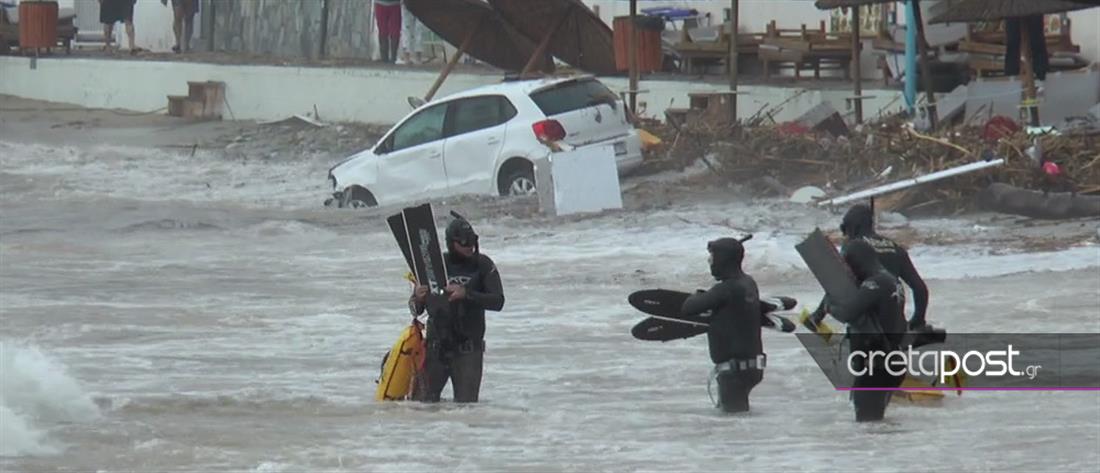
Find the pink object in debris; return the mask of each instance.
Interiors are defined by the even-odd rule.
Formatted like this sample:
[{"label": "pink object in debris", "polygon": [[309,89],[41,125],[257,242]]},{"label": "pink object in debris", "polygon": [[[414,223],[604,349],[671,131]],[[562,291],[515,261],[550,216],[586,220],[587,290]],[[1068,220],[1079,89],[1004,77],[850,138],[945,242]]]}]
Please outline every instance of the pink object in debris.
[{"label": "pink object in debris", "polygon": [[791,121],[780,124],[777,128],[780,133],[786,135],[804,135],[811,132],[810,128],[798,122]]},{"label": "pink object in debris", "polygon": [[1021,130],[1020,126],[1012,119],[999,115],[991,118],[983,127],[982,138],[988,142],[995,142],[1001,139],[1013,135]]},{"label": "pink object in debris", "polygon": [[1057,176],[1061,174],[1060,167],[1056,163],[1048,161],[1043,164],[1042,168],[1045,174],[1052,176]]}]

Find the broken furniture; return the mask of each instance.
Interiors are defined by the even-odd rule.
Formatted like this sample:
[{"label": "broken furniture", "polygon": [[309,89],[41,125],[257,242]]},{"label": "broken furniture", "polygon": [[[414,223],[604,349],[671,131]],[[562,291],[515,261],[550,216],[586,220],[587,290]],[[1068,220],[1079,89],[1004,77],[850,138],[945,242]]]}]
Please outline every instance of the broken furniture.
[{"label": "broken furniture", "polygon": [[[1100,6],[1100,2],[1094,0],[1070,2],[1062,1],[1006,1],[993,3],[989,0],[960,0],[956,3],[952,2],[932,19],[932,23],[942,23],[984,21],[997,21],[1007,19],[1028,17],[1034,15],[1045,15],[1089,8]],[[1021,108],[1028,117],[1027,123],[1032,126],[1040,126],[1038,91],[1035,79],[1035,72],[1031,60],[1025,59],[1020,62],[1021,75],[1024,86],[1024,93],[1020,104]],[[1030,42],[1031,37],[1030,28],[1022,27],[1019,32],[1020,54],[1025,58],[1031,56]]]},{"label": "broken furniture", "polygon": [[225,102],[225,83],[218,81],[208,81],[202,82],[188,81],[188,96],[168,96],[168,115],[183,118],[207,120],[220,120]]},{"label": "broken furniture", "polygon": [[[681,41],[673,46],[674,51],[678,54],[681,60],[680,64],[682,72],[691,73],[696,73],[696,67],[701,63],[725,63],[727,73],[729,69],[729,55],[730,27],[728,23],[719,26],[683,30]],[[764,34],[739,33],[737,39],[737,48],[739,57],[750,56],[756,56]],[[713,34],[713,38],[705,37]]]},{"label": "broken furniture", "polygon": [[700,27],[705,23],[709,27],[710,13],[702,14],[695,9],[668,7],[657,7],[653,8],[644,8],[639,11],[645,16],[659,18],[666,24],[661,36],[662,48],[666,57],[671,58],[671,65],[682,68],[682,62],[678,53],[675,49],[675,45],[682,41],[686,30]]},{"label": "broken furniture", "polygon": [[767,25],[767,31],[759,44],[758,55],[763,65],[765,78],[771,78],[773,67],[782,68],[793,68],[795,78],[800,79],[802,69],[813,69],[815,79],[820,79],[822,68],[842,71],[845,79],[850,78],[851,44],[850,33],[829,33],[825,31],[825,22],[821,21],[819,29],[808,29],[804,23],[800,29],[779,29],[774,20]]},{"label": "broken furniture", "polygon": [[0,52],[6,52],[13,48],[18,48],[21,53],[32,52],[36,53],[44,49],[47,53],[51,53],[53,48],[63,46],[67,55],[71,52],[71,44],[78,31],[74,24],[75,12],[71,9],[59,9],[56,1],[24,1],[17,6],[13,3],[0,2]]},{"label": "broken furniture", "polygon": [[689,108],[672,108],[666,109],[665,116],[667,121],[675,128],[679,129],[685,126],[694,128],[704,124],[709,127],[719,127],[730,126],[731,109],[734,105],[733,92],[725,91],[723,92],[705,92],[689,93]]}]

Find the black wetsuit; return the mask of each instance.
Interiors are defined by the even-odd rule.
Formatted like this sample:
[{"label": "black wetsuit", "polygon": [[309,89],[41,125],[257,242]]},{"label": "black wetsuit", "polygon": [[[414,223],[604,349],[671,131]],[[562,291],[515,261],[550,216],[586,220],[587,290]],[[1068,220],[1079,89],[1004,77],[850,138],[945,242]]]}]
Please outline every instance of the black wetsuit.
[{"label": "black wetsuit", "polygon": [[[832,315],[848,325],[848,334],[851,352],[861,351],[868,355],[854,358],[853,368],[857,370],[868,369],[866,373],[856,376],[853,387],[899,387],[905,375],[895,376],[887,372],[883,356],[871,357],[871,353],[897,350],[906,331],[906,323],[903,312],[904,300],[901,295],[902,288],[896,277],[885,269],[879,261],[874,248],[865,241],[858,240],[851,243],[845,255],[845,259],[860,281],[858,293],[853,300],[832,304]],[[890,397],[890,391],[852,391],[857,421],[882,420]],[[869,359],[873,359],[875,363],[865,363]]]},{"label": "black wetsuit", "polygon": [[[851,208],[843,218],[841,229],[847,238],[840,251],[844,255],[850,242],[857,240],[867,241],[876,252],[879,262],[891,274],[905,282],[912,289],[914,301],[914,312],[908,323],[909,329],[916,329],[924,326],[930,293],[925,283],[915,268],[906,249],[892,240],[877,234],[873,229],[873,210],[867,205],[856,205]],[[827,310],[827,298],[823,300],[813,315],[813,319],[818,322],[822,320]],[[901,302],[904,308],[904,298]],[[900,293],[904,297],[904,292]]]},{"label": "black wetsuit", "polygon": [[707,291],[694,294],[684,302],[681,312],[684,317],[710,312],[707,336],[711,360],[716,366],[719,391],[719,405],[725,412],[739,412],[749,410],[749,392],[762,380],[764,363],[761,335],[761,314],[758,289],[752,277],[744,273],[741,268],[743,249],[739,241],[727,237],[710,243],[712,262],[711,273],[719,282]]},{"label": "black wetsuit", "polygon": [[[447,303],[444,295],[429,296],[428,308],[429,316],[426,340],[428,351],[416,397],[422,401],[438,402],[446,382],[451,379],[455,402],[477,402],[482,378],[485,326],[485,311],[501,311],[505,301],[500,276],[494,263],[488,256],[478,253],[469,259],[452,252],[444,254],[450,284],[463,285],[466,289],[466,299]],[[418,315],[424,312],[425,307],[417,303],[414,298],[410,300],[410,309]]]}]

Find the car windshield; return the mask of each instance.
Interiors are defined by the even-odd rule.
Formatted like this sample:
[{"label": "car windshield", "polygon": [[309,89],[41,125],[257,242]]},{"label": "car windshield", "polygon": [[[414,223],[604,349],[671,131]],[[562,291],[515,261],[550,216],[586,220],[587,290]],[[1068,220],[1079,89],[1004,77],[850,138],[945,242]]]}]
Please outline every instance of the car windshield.
[{"label": "car windshield", "polygon": [[602,83],[595,79],[586,79],[575,81],[570,81],[537,91],[529,95],[546,116],[553,116],[603,103],[614,104],[617,99],[616,95]]}]

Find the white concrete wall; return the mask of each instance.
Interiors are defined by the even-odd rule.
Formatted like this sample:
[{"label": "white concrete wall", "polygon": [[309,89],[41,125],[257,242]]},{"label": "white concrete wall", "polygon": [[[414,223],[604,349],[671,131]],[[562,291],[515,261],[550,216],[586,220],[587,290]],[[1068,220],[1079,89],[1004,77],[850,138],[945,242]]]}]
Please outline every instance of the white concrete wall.
[{"label": "white concrete wall", "polygon": [[[221,65],[197,63],[65,58],[38,59],[36,69],[30,69],[30,58],[0,56],[0,94],[100,108],[152,111],[167,106],[167,95],[187,94],[186,81],[226,81],[227,118],[262,120],[277,119],[300,113],[312,113],[315,105],[323,120],[394,123],[410,110],[406,97],[423,96],[437,76],[435,72],[362,68],[324,68]],[[662,117],[668,107],[687,108],[688,92],[722,91],[727,85],[674,81],[642,81],[640,88],[649,92],[639,96],[640,108],[645,116]],[[798,89],[747,85],[739,99],[739,113],[743,118],[753,114],[766,104],[774,107],[802,90]],[[776,118],[781,121],[794,118],[823,100],[829,100],[839,109],[845,109],[844,97],[851,95],[850,90],[807,91],[785,105]],[[498,75],[451,74],[437,96],[500,81]],[[899,91],[869,90],[876,98],[866,102],[865,117],[874,118],[881,108],[900,109]],[[614,91],[627,90],[627,79],[617,77],[604,80]]]},{"label": "white concrete wall", "polygon": [[1068,16],[1071,22],[1071,38],[1074,43],[1080,46],[1081,50],[1081,55],[1092,62],[1100,62],[1100,8],[1093,8],[1091,9],[1074,12],[1070,12]]}]

